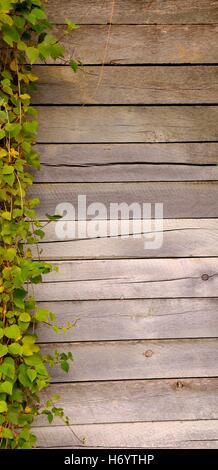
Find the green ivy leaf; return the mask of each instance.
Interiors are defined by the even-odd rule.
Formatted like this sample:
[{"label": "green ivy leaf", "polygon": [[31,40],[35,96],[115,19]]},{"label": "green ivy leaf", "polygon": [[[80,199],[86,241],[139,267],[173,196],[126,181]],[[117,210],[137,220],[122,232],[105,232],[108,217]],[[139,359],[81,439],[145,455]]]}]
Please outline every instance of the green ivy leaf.
[{"label": "green ivy leaf", "polygon": [[0,413],[2,413],[7,412],[8,406],[7,408],[7,403],[6,402],[1,400],[0,403]]},{"label": "green ivy leaf", "polygon": [[0,344],[0,357],[1,357],[5,356],[8,352],[8,347],[5,345]]},{"label": "green ivy leaf", "polygon": [[23,351],[23,347],[18,343],[15,342],[15,343],[10,344],[8,347],[8,352],[14,356],[22,356]]},{"label": "green ivy leaf", "polygon": [[28,369],[27,372],[27,374],[31,382],[35,382],[34,381],[37,376],[37,372],[33,369]]},{"label": "green ivy leaf", "polygon": [[10,430],[12,429],[7,428],[3,428],[2,432],[1,433],[2,437],[6,439],[14,439],[14,436],[12,431]]},{"label": "green ivy leaf", "polygon": [[33,8],[31,11],[26,17],[31,24],[34,25],[36,24],[38,20],[42,20],[47,18],[47,17],[45,13],[42,9],[38,8]]},{"label": "green ivy leaf", "polygon": [[6,357],[4,360],[4,361],[0,367],[0,369],[2,373],[5,377],[7,377],[11,379],[14,379],[15,375],[15,364],[14,359],[10,357]]},{"label": "green ivy leaf", "polygon": [[4,334],[7,338],[16,340],[20,339],[22,335],[21,334],[20,328],[16,325],[12,325],[10,326],[5,328],[4,330]]},{"label": "green ivy leaf", "polygon": [[30,64],[34,64],[37,60],[39,56],[39,50],[37,48],[33,47],[27,47],[26,52],[27,57],[30,62]]},{"label": "green ivy leaf", "polygon": [[80,28],[81,27],[70,20],[71,19],[66,18],[64,21],[64,22],[68,27],[69,30],[75,30]]},{"label": "green ivy leaf", "polygon": [[69,371],[69,365],[67,361],[63,360],[62,362],[61,360],[61,367],[67,374]]},{"label": "green ivy leaf", "polygon": [[4,138],[5,136],[6,135],[4,130],[2,129],[0,129],[0,140]]},{"label": "green ivy leaf", "polygon": [[29,323],[31,320],[31,316],[28,314],[30,313],[24,312],[19,316],[19,320],[22,322]]},{"label": "green ivy leaf", "polygon": [[6,131],[8,131],[9,132],[11,137],[15,137],[16,138],[19,134],[21,130],[21,124],[15,123],[7,123],[5,126]]},{"label": "green ivy leaf", "polygon": [[13,46],[13,42],[18,42],[20,38],[20,36],[18,32],[15,27],[7,25],[6,25],[2,27],[3,35],[3,39],[8,45],[12,47]]},{"label": "green ivy leaf", "polygon": [[6,220],[10,221],[11,219],[11,213],[7,211],[5,211],[1,213],[1,217]]},{"label": "green ivy leaf", "polygon": [[75,72],[77,71],[79,63],[78,65],[78,62],[72,59],[71,59],[69,64],[70,64],[71,69]]},{"label": "green ivy leaf", "polygon": [[8,381],[5,381],[0,383],[0,393],[5,393],[11,395],[12,393],[13,388],[13,384],[12,383]]},{"label": "green ivy leaf", "polygon": [[17,308],[24,309],[24,300],[27,292],[23,289],[16,289],[14,292],[14,297],[13,295],[14,302]]}]

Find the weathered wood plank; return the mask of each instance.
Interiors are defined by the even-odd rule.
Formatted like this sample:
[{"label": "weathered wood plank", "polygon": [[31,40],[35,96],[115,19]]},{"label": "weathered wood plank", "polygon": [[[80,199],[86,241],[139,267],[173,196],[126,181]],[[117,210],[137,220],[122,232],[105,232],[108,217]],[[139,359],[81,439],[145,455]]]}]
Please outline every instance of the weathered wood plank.
[{"label": "weathered wood plank", "polygon": [[176,378],[212,377],[217,376],[218,372],[217,353],[218,339],[201,339],[158,340],[94,342],[48,344],[43,346],[43,351],[48,354],[55,350],[63,352],[72,352],[75,359],[72,363],[68,375],[57,366],[51,370],[52,381],[57,382],[104,380],[144,379],[149,378]]},{"label": "weathered wood plank", "polygon": [[[203,218],[218,217],[218,182],[165,182],[143,183],[138,183],[87,183],[39,184],[35,184],[28,193],[35,197],[40,197],[41,203],[38,209],[38,214],[41,219],[45,219],[45,213],[53,214],[60,203],[69,203],[73,205],[75,209],[75,218],[77,221],[78,215],[78,195],[86,195],[87,208],[92,203],[103,203],[108,214],[101,212],[101,219],[115,219],[111,204],[119,204],[124,202],[129,205],[138,202],[142,208],[142,203],[148,204],[163,203],[163,214],[164,218]],[[80,210],[80,220],[93,218],[95,214],[91,215],[86,213],[83,215]],[[131,210],[129,214],[124,211],[121,215],[121,219],[132,218]],[[66,216],[66,220],[74,220],[74,214],[68,210]]]},{"label": "weathered wood plank", "polygon": [[[105,143],[87,144],[43,144],[37,144],[36,148],[40,153],[40,159],[43,164],[49,165],[52,169],[52,164],[56,165],[68,165],[68,171],[71,172],[70,167],[74,165],[73,173],[78,166],[87,167],[89,172],[92,170],[92,166],[95,166],[96,173],[100,164],[107,166],[114,164],[123,164],[142,163],[179,164],[202,165],[216,165],[218,161],[218,143],[210,142],[203,142],[199,143],[172,143],[168,144],[164,143],[158,144],[152,143],[133,143],[109,144]],[[49,178],[49,174],[46,176]]]},{"label": "weathered wood plank", "polygon": [[123,144],[61,144],[57,145],[51,144],[46,145],[40,144],[36,146],[40,153],[41,167],[40,171],[35,171],[35,181],[40,182],[107,182],[142,181],[167,181],[176,180],[180,181],[201,180],[218,180],[218,169],[217,165],[218,157],[218,143],[186,144]]},{"label": "weathered wood plank", "polygon": [[[163,2],[160,0],[153,0],[152,2],[148,0],[116,0],[112,23],[123,24],[157,24],[208,23],[218,23],[218,11],[217,2],[212,0],[195,0],[191,2],[188,0],[184,0],[181,4],[181,0],[167,0]],[[65,18],[69,17],[79,24],[106,24],[110,21],[112,4],[110,0],[90,0],[86,1],[76,0],[61,0],[51,0],[46,6],[50,19],[55,23],[62,24]]]},{"label": "weathered wood plank", "polygon": [[62,106],[44,107],[39,106],[40,125],[38,139],[38,143],[67,143],[124,142],[167,142],[202,141],[218,140],[218,131],[217,127],[218,113],[218,106],[170,106],[150,107],[142,106],[138,107],[132,106],[100,107],[96,106],[92,107],[78,107],[78,108]]},{"label": "weathered wood plank", "polygon": [[83,341],[137,339],[162,338],[211,337],[216,337],[218,329],[217,310],[217,299],[191,299],[191,301],[186,299],[155,299],[151,300],[107,301],[96,301],[43,303],[39,304],[55,312],[57,316],[57,323],[61,326],[69,321],[73,323],[77,319],[76,328],[66,334],[61,332],[58,336],[48,328],[39,326],[36,331],[39,336],[39,341],[49,342],[56,341]]},{"label": "weathered wood plank", "polygon": [[76,327],[71,330],[67,333],[60,332],[58,335],[45,325],[41,325],[37,326],[36,331],[40,342],[77,341],[88,341],[111,340],[175,338],[214,337],[218,337],[218,299],[203,299],[153,299],[101,301],[43,302],[38,305],[44,308],[48,308],[57,315],[57,323],[60,327],[68,322],[74,323],[77,319]]},{"label": "weathered wood plank", "polygon": [[156,259],[120,260],[107,260],[60,262],[53,263],[60,268],[58,272],[52,272],[46,276],[44,284],[34,286],[35,293],[39,301],[83,300],[112,299],[156,298],[209,297],[218,297],[218,258],[185,258],[181,259]]},{"label": "weathered wood plank", "polygon": [[[88,424],[118,422],[129,422],[181,420],[204,419],[218,419],[218,379],[204,379],[184,379],[133,381],[71,383],[67,384],[51,385],[49,389],[41,394],[43,402],[50,398],[52,393],[58,393],[61,397],[57,405],[63,407],[66,414],[70,420],[70,424]],[[46,417],[41,417],[34,421],[36,426],[46,426],[48,423]],[[61,420],[54,423],[57,424],[62,424]]]},{"label": "weathered wood plank", "polygon": [[[114,230],[112,224],[107,221],[99,221],[98,226],[99,232],[96,234],[96,222],[74,222],[72,224],[75,229],[75,236],[69,229],[69,222],[68,225],[68,230],[66,233],[66,222],[61,222],[62,228],[56,235],[55,230],[55,224],[45,227],[46,233],[46,238],[44,242],[40,243],[41,259],[50,260],[63,259],[61,260],[84,259],[139,258],[179,257],[208,256],[217,256],[218,248],[217,236],[218,236],[218,219],[197,219],[190,223],[188,219],[180,219],[173,224],[174,218],[163,225],[163,244],[157,249],[152,251],[146,243],[154,238],[158,229],[153,222],[150,230],[141,220],[127,221],[122,220],[119,224],[114,220]],[[82,239],[79,236],[79,229],[81,224],[85,227],[86,223],[89,227],[89,237]],[[32,246],[32,252],[36,259],[38,258],[38,249]],[[91,224],[93,228],[93,233],[90,232]]]},{"label": "weathered wood plank", "polygon": [[[176,235],[181,231],[185,231],[188,238],[190,230],[192,236],[193,231],[203,231],[207,230],[210,232],[216,232],[218,229],[218,219],[213,218],[211,219],[163,219],[163,230],[166,236],[172,232]],[[108,235],[108,240],[110,236],[114,238],[124,236],[126,241],[128,240],[127,236],[136,235],[143,233],[143,220],[126,220],[123,219],[117,223],[117,221],[112,222],[105,220],[100,220],[99,225],[105,228],[105,236]],[[55,242],[67,240],[75,240],[74,236],[70,232],[66,234],[64,230],[57,234],[56,231],[56,225],[51,223],[47,225],[46,224],[42,225],[45,235],[42,243],[47,242]],[[75,221],[76,233],[78,233],[79,224],[86,224],[87,221]],[[90,241],[97,238],[96,234],[90,233],[89,240]],[[114,228],[113,233],[110,233],[110,224]],[[152,221],[151,229],[153,230],[154,228],[155,221]],[[79,238],[78,241],[86,241]],[[208,250],[210,250],[211,246],[207,246]],[[66,223],[62,221],[64,225]]]},{"label": "weathered wood plank", "polygon": [[98,448],[102,447],[109,448],[159,448],[218,448],[218,420],[194,420],[192,421],[174,421],[164,422],[128,423],[100,424],[90,425],[77,425],[70,427],[59,426],[37,427],[33,428],[33,432],[39,438],[37,447],[53,447],[78,448],[83,446],[79,439],[86,438],[85,448]]},{"label": "weathered wood plank", "polygon": [[133,181],[137,182],[148,181],[201,181],[218,180],[218,168],[216,165],[212,166],[201,165],[183,165],[181,164],[176,166],[172,164],[160,165],[156,165],[145,163],[135,163],[129,164],[123,163],[105,165],[100,163],[95,165],[86,166],[80,165],[77,166],[73,163],[68,166],[63,163],[57,165],[53,159],[49,164],[41,163],[41,171],[36,173],[36,182],[83,182],[87,181],[92,182],[116,182]]},{"label": "weathered wood plank", "polygon": [[40,78],[38,84],[38,90],[33,96],[34,103],[39,104],[143,104],[157,104],[180,103],[189,104],[216,103],[218,91],[218,67],[214,66],[188,67],[158,67],[154,66],[142,67],[133,67],[105,66],[103,76],[99,87],[98,85],[99,77],[102,72],[100,67],[87,67],[80,70],[74,75],[70,67],[62,66],[56,66],[52,67],[46,66],[35,66],[36,73]]},{"label": "weathered wood plank", "polygon": [[[74,57],[81,61],[83,65],[107,64],[173,64],[177,63],[182,64],[202,64],[206,63],[211,64],[218,62],[218,28],[217,24],[201,25],[186,25],[113,25],[109,31],[108,26],[94,25],[81,26],[81,28],[70,35],[65,35],[62,41],[65,47],[65,58],[68,59]],[[63,27],[57,25],[56,30],[57,37],[61,36]],[[108,42],[108,34],[111,35]]]}]

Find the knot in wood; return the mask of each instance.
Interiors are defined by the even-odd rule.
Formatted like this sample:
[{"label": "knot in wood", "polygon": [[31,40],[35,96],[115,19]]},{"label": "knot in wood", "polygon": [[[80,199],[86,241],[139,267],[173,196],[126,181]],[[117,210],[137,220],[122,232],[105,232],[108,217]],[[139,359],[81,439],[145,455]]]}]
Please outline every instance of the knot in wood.
[{"label": "knot in wood", "polygon": [[151,357],[153,355],[153,351],[151,350],[147,350],[144,352],[144,356],[147,357]]},{"label": "knot in wood", "polygon": [[209,275],[205,273],[203,274],[202,274],[201,278],[203,281],[207,281],[209,279]]},{"label": "knot in wood", "polygon": [[176,383],[176,387],[177,389],[181,389],[185,386],[184,385],[181,381],[177,381]]}]

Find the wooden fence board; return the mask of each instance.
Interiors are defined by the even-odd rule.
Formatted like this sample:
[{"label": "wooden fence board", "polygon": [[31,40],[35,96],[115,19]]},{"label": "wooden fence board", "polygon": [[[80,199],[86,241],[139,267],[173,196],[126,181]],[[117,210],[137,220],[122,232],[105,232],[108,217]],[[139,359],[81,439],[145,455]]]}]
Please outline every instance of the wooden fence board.
[{"label": "wooden fence board", "polygon": [[[75,210],[75,215],[68,210],[65,220],[73,220],[78,217],[78,196],[85,195],[86,199],[87,207],[92,203],[103,203],[106,209],[99,215],[103,219],[113,219],[117,217],[113,210],[113,203],[117,204],[124,203],[129,205],[139,202],[141,209],[143,204],[151,204],[154,210],[154,203],[163,203],[163,214],[164,218],[203,218],[218,217],[218,208],[217,204],[218,196],[218,182],[162,182],[144,183],[140,183],[87,183],[35,184],[28,193],[34,197],[39,197],[41,202],[38,211],[39,217],[44,220],[46,213],[53,214],[60,203],[69,203],[73,205]],[[121,214],[122,219],[130,218],[134,217],[127,207]],[[94,215],[84,214],[80,214],[81,219],[93,219]],[[59,214],[62,209],[57,209]]]},{"label": "wooden fence board", "polygon": [[91,261],[54,262],[55,266],[60,267],[59,272],[52,272],[46,276],[44,284],[34,286],[35,293],[39,301],[68,300],[122,299],[147,298],[156,298],[209,297],[218,297],[218,258],[193,258],[195,259],[186,258],[182,259],[157,259],[119,260]]},{"label": "wooden fence board", "polygon": [[[52,393],[60,393],[59,406],[63,407],[70,420],[70,424],[95,424],[126,421],[127,422],[158,421],[204,419],[218,419],[218,413],[217,409],[218,401],[218,379],[203,379],[173,379],[129,381],[72,383],[68,384],[51,385],[49,390],[42,392],[42,400],[48,400]],[[44,426],[48,425],[47,418],[41,416],[35,421],[35,425],[40,426]],[[62,424],[61,420],[57,420],[54,424]]]},{"label": "wooden fence board", "polygon": [[[49,165],[51,170],[53,165],[64,165],[68,166],[68,170],[72,175],[71,166],[75,172],[77,167],[88,167],[89,173],[94,165],[96,173],[100,164],[108,166],[107,171],[109,170],[111,164],[135,164],[146,163],[173,164],[177,165],[188,164],[190,165],[189,171],[191,171],[191,165],[216,165],[218,162],[218,143],[210,142],[202,142],[200,143],[172,143],[168,144],[164,143],[159,144],[153,143],[133,143],[109,144],[105,143],[89,144],[65,144],[61,143],[57,144],[38,144],[36,147],[40,154],[40,159],[42,163],[41,173],[43,170],[43,165]],[[48,181],[51,179],[47,173]],[[213,172],[213,167],[210,171]],[[37,176],[39,179],[39,172]]]},{"label": "wooden fence board", "polygon": [[[101,234],[100,238],[95,229],[97,222],[85,221],[79,221],[72,222],[75,227],[75,234],[69,230],[69,225],[64,220],[61,224],[63,229],[56,233],[57,224],[49,224],[44,227],[45,236],[43,240],[40,244],[41,253],[39,258],[47,260],[93,259],[122,258],[188,257],[217,256],[217,241],[218,219],[163,219],[163,244],[158,250],[151,250],[145,247],[145,242],[151,239],[155,236],[155,232],[158,228],[153,220],[150,228],[141,220],[134,220],[123,220],[119,222],[102,220],[97,223]],[[82,225],[85,231],[86,223],[89,227],[93,226],[93,234],[89,229],[89,237],[82,239],[79,235],[79,230]],[[37,249],[32,246],[32,251],[37,260],[38,254]]]},{"label": "wooden fence board", "polygon": [[38,143],[69,143],[122,142],[166,142],[203,141],[218,140],[218,131],[217,127],[218,113],[218,106],[171,106],[149,107],[143,106],[137,107],[133,106],[101,107],[96,106],[92,107],[78,107],[78,108],[62,106],[44,107],[39,106],[40,125],[38,139]]},{"label": "wooden fence board", "polygon": [[[65,60],[74,57],[85,65],[106,64],[200,64],[208,63],[213,64],[218,62],[218,28],[217,24],[199,25],[187,25],[113,25],[109,31],[108,25],[82,25],[80,29],[69,35],[65,35],[62,42],[65,47]],[[58,37],[62,36],[63,26],[57,26],[55,31]],[[109,33],[110,37],[108,42]]]},{"label": "wooden fence board", "polygon": [[78,448],[83,446],[79,439],[86,438],[85,448],[98,448],[102,447],[109,448],[156,448],[218,448],[218,420],[208,420],[202,421],[194,420],[192,421],[178,421],[138,423],[122,423],[91,425],[77,425],[70,427],[64,426],[40,427],[32,429],[39,439],[37,447],[51,447]]},{"label": "wooden fence board", "polygon": [[35,171],[35,181],[40,182],[91,182],[158,181],[189,181],[218,180],[218,143],[209,143],[199,144],[193,143],[185,144],[181,143],[177,144],[124,144],[50,144],[46,145],[40,144],[36,146],[40,154],[41,166],[40,172]]},{"label": "wooden fence board", "polygon": [[79,70],[75,75],[70,67],[62,66],[56,66],[52,67],[46,66],[35,66],[35,72],[40,78],[38,84],[38,90],[33,96],[34,103],[39,104],[138,104],[167,104],[178,103],[189,104],[216,103],[218,92],[218,67],[214,66],[178,67],[165,67],[147,66],[143,67],[113,66],[105,66],[102,79],[99,86],[98,82],[103,69],[96,67],[88,66]]},{"label": "wooden fence board", "polygon": [[[112,22],[119,24],[156,24],[209,23],[218,23],[218,13],[217,2],[212,0],[186,0],[182,2],[179,0],[167,0],[163,2],[160,0],[154,0],[151,2],[148,0],[116,0]],[[110,21],[112,4],[111,0],[91,0],[86,1],[76,0],[61,0],[53,0],[46,5],[50,19],[55,23],[62,24],[67,16],[79,24],[106,24]]]},{"label": "wooden fence board", "polygon": [[217,353],[218,339],[201,339],[148,340],[138,341],[123,341],[68,343],[46,344],[43,348],[44,353],[49,354],[55,351],[67,352],[72,351],[74,360],[67,375],[59,366],[55,366],[51,371],[52,382],[59,382],[105,380],[143,379],[150,378],[166,378],[213,377],[218,375]]},{"label": "wooden fence board", "polygon": [[127,300],[84,301],[44,302],[38,304],[43,308],[47,308],[56,314],[58,326],[62,326],[67,324],[67,322],[76,323],[76,327],[68,331],[68,333],[60,332],[58,335],[49,328],[44,325],[37,326],[36,331],[40,342],[96,341],[103,340],[111,340],[177,338],[214,337],[218,337],[218,318],[217,314],[218,306],[218,299],[208,299],[149,299]]}]

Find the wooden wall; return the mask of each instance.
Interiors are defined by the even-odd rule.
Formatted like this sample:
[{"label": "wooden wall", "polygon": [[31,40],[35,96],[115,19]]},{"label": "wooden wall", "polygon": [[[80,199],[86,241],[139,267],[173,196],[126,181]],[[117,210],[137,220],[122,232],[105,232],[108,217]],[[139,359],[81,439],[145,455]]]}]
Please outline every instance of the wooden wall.
[{"label": "wooden wall", "polygon": [[[48,12],[58,31],[62,29],[64,18],[69,17],[82,25],[80,29],[64,39],[67,57],[73,55],[84,64],[76,75],[62,63],[35,66],[41,80],[33,101],[39,108],[41,125],[38,138],[38,148],[41,154],[42,166],[32,191],[41,198],[40,215],[43,220],[45,212],[53,213],[59,202],[76,203],[78,194],[87,194],[87,202],[100,201],[107,205],[111,202],[164,202],[164,244],[159,250],[144,250],[144,239],[114,237],[58,241],[53,226],[47,226],[45,240],[42,244],[44,259],[51,260],[61,270],[46,277],[44,285],[35,291],[42,306],[50,306],[57,314],[60,324],[79,318],[76,329],[60,336],[43,328],[37,331],[46,352],[56,349],[72,351],[75,359],[68,375],[53,369],[51,392],[61,392],[61,402],[70,418],[71,427],[64,427],[60,421],[49,427],[43,419],[35,422],[35,430],[41,447],[78,447],[82,445],[75,435],[86,438],[87,447],[218,447],[218,287],[218,125],[218,2],[213,0],[115,0],[112,25],[108,26],[113,0],[49,0]],[[142,223],[138,220],[139,234]]]}]

